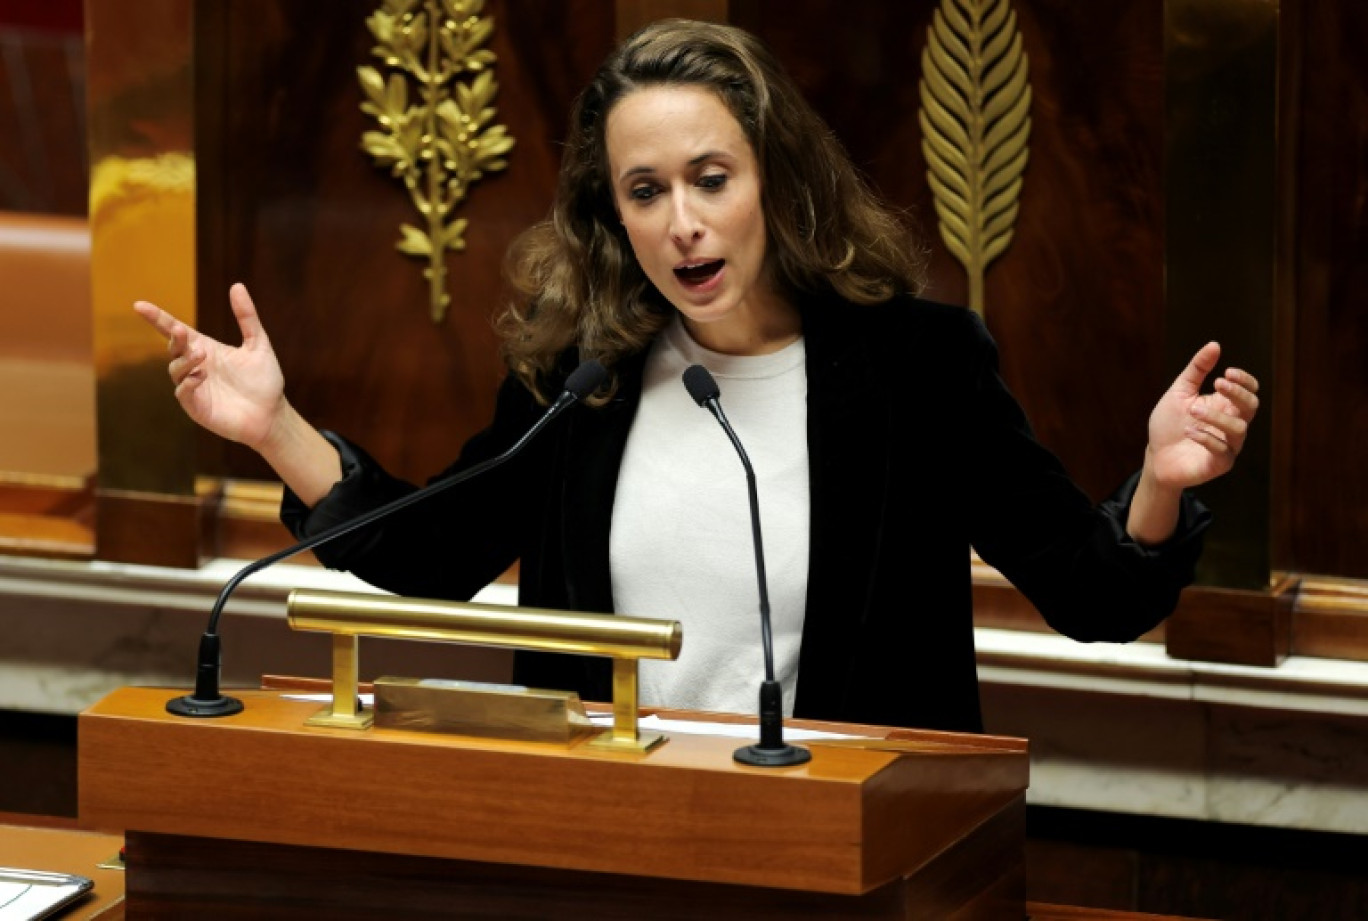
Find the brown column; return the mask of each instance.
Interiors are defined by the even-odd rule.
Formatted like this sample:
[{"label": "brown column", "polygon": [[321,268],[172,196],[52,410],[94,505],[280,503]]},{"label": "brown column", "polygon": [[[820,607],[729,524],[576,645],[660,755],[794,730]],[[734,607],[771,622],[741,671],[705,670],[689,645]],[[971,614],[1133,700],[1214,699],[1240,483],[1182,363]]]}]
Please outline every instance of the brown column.
[{"label": "brown column", "polygon": [[1276,579],[1271,564],[1274,481],[1272,453],[1274,426],[1275,329],[1283,328],[1277,294],[1279,0],[1165,0],[1165,351],[1175,374],[1202,343],[1215,338],[1224,345],[1222,364],[1238,364],[1260,377],[1264,405],[1234,472],[1198,491],[1217,514],[1198,573],[1199,590],[1192,591],[1167,630],[1168,651],[1177,656],[1272,665],[1289,652],[1291,582]]},{"label": "brown column", "polygon": [[195,165],[193,145],[192,0],[143,0],[132,7],[123,0],[86,0],[86,26],[88,39],[91,263],[98,420],[98,456],[96,552],[100,560],[192,567],[199,564],[201,506],[195,495],[194,430],[173,400],[167,375],[164,342],[130,309],[134,299],[150,299],[188,322],[195,322]]}]

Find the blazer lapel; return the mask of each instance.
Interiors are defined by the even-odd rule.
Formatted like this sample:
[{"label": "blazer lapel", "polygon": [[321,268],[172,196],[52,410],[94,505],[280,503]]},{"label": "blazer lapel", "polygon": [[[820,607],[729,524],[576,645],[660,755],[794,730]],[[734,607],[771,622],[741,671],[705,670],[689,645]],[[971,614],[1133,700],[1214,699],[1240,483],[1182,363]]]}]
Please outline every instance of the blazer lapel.
[{"label": "blazer lapel", "polygon": [[804,312],[808,383],[808,431],[811,515],[808,590],[795,712],[808,717],[833,717],[842,712],[841,699],[850,685],[859,631],[870,611],[868,595],[874,581],[883,532],[892,455],[892,394],[883,369],[876,367],[865,342],[857,334],[859,307],[839,302],[817,305]]}]

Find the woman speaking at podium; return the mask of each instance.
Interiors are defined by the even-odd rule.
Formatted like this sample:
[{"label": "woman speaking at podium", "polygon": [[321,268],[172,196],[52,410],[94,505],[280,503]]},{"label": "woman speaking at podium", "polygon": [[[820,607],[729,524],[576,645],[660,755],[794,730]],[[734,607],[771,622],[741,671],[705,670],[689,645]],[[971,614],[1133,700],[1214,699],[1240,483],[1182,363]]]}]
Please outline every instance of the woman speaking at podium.
[{"label": "woman speaking at podium", "polygon": [[[403,595],[466,600],[519,560],[522,605],[678,619],[688,637],[678,662],[642,662],[643,704],[753,713],[762,667],[747,486],[736,453],[679,379],[695,363],[709,369],[756,474],[772,608],[774,661],[786,715],[908,727],[980,730],[971,606],[970,547],[1013,582],[1059,632],[1083,641],[1130,641],[1166,618],[1192,574],[1209,514],[1184,491],[1230,471],[1257,408],[1257,380],[1235,367],[1216,376],[1220,345],[1203,346],[1158,401],[1150,417],[1143,465],[1111,498],[1094,505],[1038,441],[998,373],[995,345],[974,312],[921,300],[925,247],[865,185],[841,146],[766,48],[747,32],[726,26],[669,19],[650,24],[613,51],[573,107],[552,214],[514,241],[507,268],[517,295],[498,320],[508,370],[490,426],[467,442],[449,473],[499,455],[531,428],[581,360],[595,359],[609,371],[605,383],[504,465],[316,551],[322,562]],[[235,347],[208,338],[144,301],[135,308],[168,340],[175,397],[196,423],[258,451],[288,486],[281,517],[300,536],[318,532],[417,488],[388,474],[356,444],[308,424],[287,401],[281,369],[247,289],[235,284],[229,297],[243,340]],[[611,700],[607,660],[527,653],[516,660],[515,681]]]}]

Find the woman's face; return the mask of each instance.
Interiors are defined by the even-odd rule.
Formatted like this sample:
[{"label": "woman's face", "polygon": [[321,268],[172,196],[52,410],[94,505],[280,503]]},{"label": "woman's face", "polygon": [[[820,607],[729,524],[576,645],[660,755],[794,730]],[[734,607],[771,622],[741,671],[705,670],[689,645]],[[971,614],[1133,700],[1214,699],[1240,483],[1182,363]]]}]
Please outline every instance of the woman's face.
[{"label": "woman's face", "polygon": [[797,314],[775,295],[766,271],[766,227],[761,202],[761,181],[755,154],[740,125],[717,95],[699,86],[657,86],[634,91],[620,100],[608,114],[605,135],[614,202],[640,267],[663,296],[683,314],[686,326],[697,342],[715,351],[743,354],[776,348],[775,330],[789,330]]}]

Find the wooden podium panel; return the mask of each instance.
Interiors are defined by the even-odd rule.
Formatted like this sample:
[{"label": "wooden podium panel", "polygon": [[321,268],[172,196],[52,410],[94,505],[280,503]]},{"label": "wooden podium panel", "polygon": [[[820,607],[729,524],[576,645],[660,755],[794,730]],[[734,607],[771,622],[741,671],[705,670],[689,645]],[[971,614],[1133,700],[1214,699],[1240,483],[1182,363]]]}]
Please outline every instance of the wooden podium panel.
[{"label": "wooden podium panel", "polygon": [[[428,917],[442,904],[451,917],[911,917],[911,905],[937,905],[936,917],[1024,917],[1022,854],[1027,755],[1021,740],[938,733],[897,733],[896,751],[814,743],[811,763],[780,770],[745,767],[731,760],[737,739],[680,733],[648,754],[621,754],[574,746],[497,741],[379,729],[356,731],[303,726],[320,705],[269,691],[241,692],[246,711],[217,721],[184,719],[164,713],[173,690],[127,688],[112,694],[80,716],[80,814],[87,827],[128,832],[129,908],[173,898],[235,899],[246,910],[268,892],[295,917],[337,917],[366,890],[403,917],[395,898]],[[557,908],[550,915],[516,907],[531,902]],[[320,879],[351,895],[339,903]]]}]

